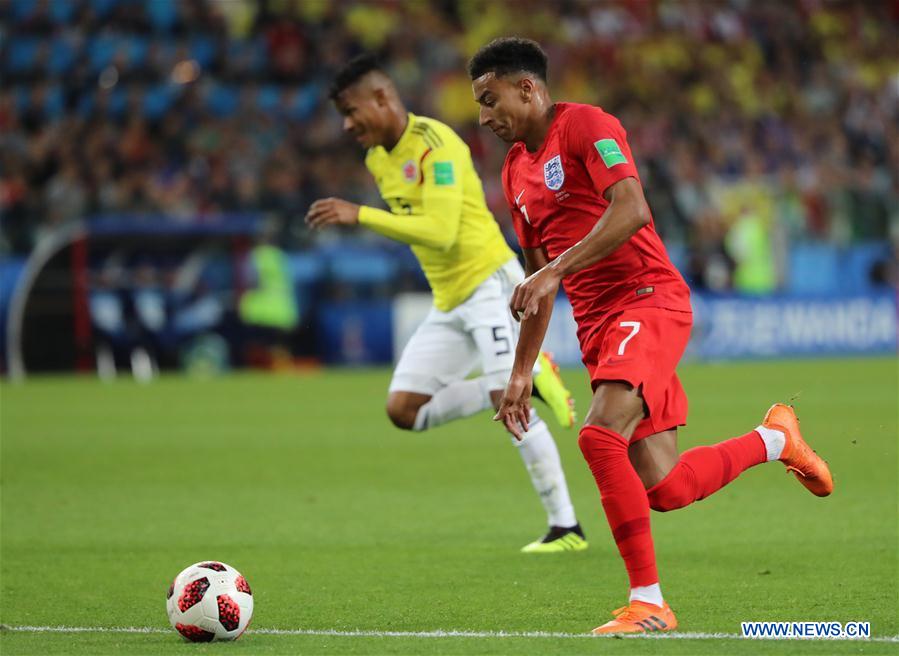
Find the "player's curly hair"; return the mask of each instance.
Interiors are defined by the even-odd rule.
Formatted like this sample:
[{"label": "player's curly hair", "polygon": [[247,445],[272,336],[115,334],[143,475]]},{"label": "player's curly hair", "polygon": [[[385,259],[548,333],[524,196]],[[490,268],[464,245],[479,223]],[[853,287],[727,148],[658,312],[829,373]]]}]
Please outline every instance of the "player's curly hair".
[{"label": "player's curly hair", "polygon": [[372,53],[363,53],[352,58],[338,70],[333,80],[329,90],[329,98],[334,101],[339,94],[369,73],[375,71],[385,72],[383,66],[379,57]]},{"label": "player's curly hair", "polygon": [[468,69],[471,80],[476,79],[487,73],[492,72],[498,77],[513,73],[526,72],[535,75],[544,82],[547,80],[547,69],[548,59],[546,53],[538,43],[532,40],[519,37],[501,37],[494,40],[479,49],[469,62]]}]

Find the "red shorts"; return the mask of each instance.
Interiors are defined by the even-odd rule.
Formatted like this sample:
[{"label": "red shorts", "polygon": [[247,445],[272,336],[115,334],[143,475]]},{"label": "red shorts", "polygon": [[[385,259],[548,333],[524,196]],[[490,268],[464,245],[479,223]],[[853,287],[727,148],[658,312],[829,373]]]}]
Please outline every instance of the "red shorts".
[{"label": "red shorts", "polygon": [[647,412],[646,416],[638,425],[631,439],[635,441],[686,423],[688,404],[687,397],[676,374],[676,369],[689,340],[692,324],[692,313],[649,307],[641,307],[622,311],[611,315],[582,345],[583,361],[589,372],[593,390],[603,381],[622,381],[641,390]]}]

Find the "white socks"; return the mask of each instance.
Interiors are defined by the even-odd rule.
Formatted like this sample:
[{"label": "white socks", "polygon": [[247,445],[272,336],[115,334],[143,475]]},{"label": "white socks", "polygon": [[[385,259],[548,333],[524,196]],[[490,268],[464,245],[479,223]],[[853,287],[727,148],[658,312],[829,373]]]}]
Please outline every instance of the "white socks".
[{"label": "white socks", "polygon": [[537,416],[536,412],[532,409],[530,419],[530,429],[526,432],[522,441],[512,440],[517,447],[535,488],[547,513],[549,526],[571,527],[577,523],[573,506],[570,497],[556,444],[544,421]]},{"label": "white socks", "polygon": [[[454,382],[441,389],[425,404],[418,411],[413,427],[414,431],[421,431],[436,427],[456,419],[467,417],[489,408],[493,408],[489,388],[490,382],[484,375],[476,378]],[[541,370],[535,363],[534,372],[535,376]]]},{"label": "white socks", "polygon": [[765,445],[767,454],[767,461],[779,460],[785,445],[785,437],[783,433],[779,431],[761,426],[754,429],[761,437]]},{"label": "white socks", "polygon": [[631,587],[629,601],[633,601],[637,600],[656,605],[661,607],[664,603],[659,582],[651,585],[632,588]]},{"label": "white socks", "polygon": [[[548,515],[548,523],[552,526],[571,527],[577,523],[556,444],[547,426],[532,408],[529,429],[521,442],[511,438],[520,454],[534,486]],[[413,430],[422,431],[439,426],[448,422],[475,414],[492,407],[487,378],[481,377],[452,383],[439,391],[417,413]]]},{"label": "white socks", "polygon": [[492,408],[492,403],[486,381],[484,377],[455,382],[441,389],[425,404],[419,408],[413,428],[416,431],[421,431],[441,425],[450,421],[472,415],[488,408]]}]

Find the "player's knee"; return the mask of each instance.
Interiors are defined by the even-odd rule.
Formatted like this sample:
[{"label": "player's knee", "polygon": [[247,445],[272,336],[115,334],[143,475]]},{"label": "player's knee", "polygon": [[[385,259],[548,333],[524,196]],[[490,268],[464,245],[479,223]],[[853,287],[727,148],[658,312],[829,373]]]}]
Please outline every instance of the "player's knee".
[{"label": "player's knee", "polygon": [[415,422],[418,409],[411,406],[397,399],[389,397],[386,406],[386,412],[391,422],[398,428],[405,430],[413,430],[415,426]]},{"label": "player's knee", "polygon": [[585,423],[589,425],[595,426],[623,435],[636,424],[638,420],[622,412],[605,408],[600,410],[590,412],[587,417]]},{"label": "player's knee", "polygon": [[[594,456],[600,456],[604,461],[619,460],[627,457],[627,441],[618,434],[604,427],[591,424],[581,429],[578,439],[579,448],[588,462],[594,459]],[[603,430],[595,430],[597,428]]]},{"label": "player's knee", "polygon": [[667,485],[664,482],[648,491],[647,495],[651,509],[660,512],[667,512],[681,508],[692,503],[693,499],[689,492],[685,486]]}]

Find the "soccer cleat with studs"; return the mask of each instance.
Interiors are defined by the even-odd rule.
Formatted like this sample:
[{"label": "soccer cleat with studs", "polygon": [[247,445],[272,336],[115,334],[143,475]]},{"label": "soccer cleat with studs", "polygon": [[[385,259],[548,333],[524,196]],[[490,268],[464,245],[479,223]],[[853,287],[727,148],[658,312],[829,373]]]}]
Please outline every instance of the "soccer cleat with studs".
[{"label": "soccer cleat with studs", "polygon": [[823,497],[830,495],[833,490],[833,479],[827,463],[804,441],[799,429],[799,421],[792,406],[781,403],[774,403],[766,414],[761,426],[782,432],[785,437],[785,444],[779,459],[784,463],[788,472],[792,472],[800,483],[816,496]]},{"label": "soccer cleat with studs", "polygon": [[579,523],[571,527],[551,526],[549,532],[542,538],[525,546],[521,549],[521,553],[557,553],[583,551],[589,547]]},{"label": "soccer cleat with studs", "polygon": [[661,606],[637,600],[630,602],[628,606],[617,609],[613,612],[614,619],[592,630],[593,635],[600,635],[630,633],[647,633],[672,631],[677,628],[677,620],[673,612],[666,602]]},{"label": "soccer cleat with studs", "polygon": [[537,364],[540,372],[533,376],[533,396],[541,400],[550,408],[559,424],[565,428],[571,428],[575,422],[575,416],[574,401],[570,392],[566,387],[560,376],[559,368],[552,358],[552,354],[541,351],[538,357]]}]

